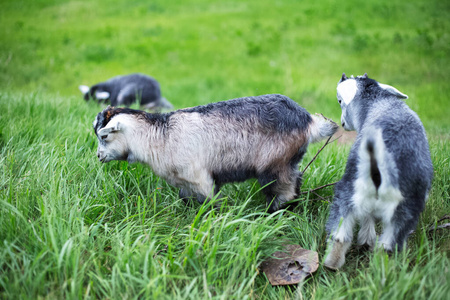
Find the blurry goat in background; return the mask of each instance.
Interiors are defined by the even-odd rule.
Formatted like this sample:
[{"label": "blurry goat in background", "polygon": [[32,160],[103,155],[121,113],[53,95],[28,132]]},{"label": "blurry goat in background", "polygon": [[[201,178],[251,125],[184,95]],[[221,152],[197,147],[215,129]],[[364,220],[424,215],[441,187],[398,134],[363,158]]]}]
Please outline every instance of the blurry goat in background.
[{"label": "blurry goat in background", "polygon": [[78,87],[83,94],[85,100],[94,99],[100,102],[108,102],[115,106],[121,106],[119,105],[129,106],[139,100],[140,107],[143,109],[158,111],[162,109],[172,109],[173,107],[171,103],[161,96],[160,85],[155,79],[149,76],[141,74],[132,74],[130,75],[114,77],[106,81],[98,83],[89,88],[88,86],[82,85]]}]

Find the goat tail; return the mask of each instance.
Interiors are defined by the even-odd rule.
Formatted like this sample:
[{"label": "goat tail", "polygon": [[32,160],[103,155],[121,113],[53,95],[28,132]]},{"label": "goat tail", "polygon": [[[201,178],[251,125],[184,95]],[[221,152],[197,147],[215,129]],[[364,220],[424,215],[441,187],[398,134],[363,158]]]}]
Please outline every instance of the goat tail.
[{"label": "goat tail", "polygon": [[370,176],[376,188],[376,190],[378,190],[381,184],[381,175],[377,160],[375,155],[375,151],[374,146],[375,148],[375,142],[373,137],[369,137],[366,141],[366,149],[369,155],[370,165]]},{"label": "goat tail", "polygon": [[312,121],[309,126],[309,142],[311,143],[318,142],[332,136],[338,129],[338,125],[332,120],[325,117],[321,114],[314,114],[316,115],[311,115]]},{"label": "goat tail", "polygon": [[[360,149],[360,160],[361,162],[359,172],[362,176],[363,173],[373,184],[377,192],[381,192],[381,188],[385,192],[392,189],[397,190],[399,186],[397,166],[392,153],[387,148],[386,142],[383,138],[383,134],[381,128],[370,128],[365,130]],[[396,197],[401,198],[401,195],[397,195],[397,191],[389,197]]]}]

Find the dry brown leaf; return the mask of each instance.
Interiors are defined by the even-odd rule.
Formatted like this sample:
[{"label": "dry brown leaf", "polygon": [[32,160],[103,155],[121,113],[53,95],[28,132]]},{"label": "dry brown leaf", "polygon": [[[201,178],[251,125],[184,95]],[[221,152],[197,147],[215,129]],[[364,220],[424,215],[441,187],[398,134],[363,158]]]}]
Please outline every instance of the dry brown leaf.
[{"label": "dry brown leaf", "polygon": [[268,259],[262,263],[261,268],[266,275],[272,285],[288,285],[300,283],[307,277],[313,273],[318,269],[319,262],[318,257],[318,253],[314,251],[304,249],[297,245],[286,245],[285,251],[278,251],[273,254],[273,258]]}]

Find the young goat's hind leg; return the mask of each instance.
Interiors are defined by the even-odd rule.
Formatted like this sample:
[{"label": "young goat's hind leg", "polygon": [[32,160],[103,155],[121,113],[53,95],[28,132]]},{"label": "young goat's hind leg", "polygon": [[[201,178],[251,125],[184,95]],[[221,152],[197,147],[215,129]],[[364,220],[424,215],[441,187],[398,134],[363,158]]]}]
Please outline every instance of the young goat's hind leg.
[{"label": "young goat's hind leg", "polygon": [[[345,261],[345,256],[351,244],[353,236],[354,221],[354,217],[352,213],[348,213],[346,216],[340,215],[338,206],[333,204],[330,214],[330,220],[326,227],[331,227],[330,233],[331,239],[329,242],[327,250],[327,257],[325,258],[324,265],[331,269],[339,269],[344,265]],[[330,222],[331,219],[332,225]]]},{"label": "young goat's hind leg", "polygon": [[394,251],[396,248],[400,251],[406,243],[410,231],[415,229],[417,225],[418,219],[418,215],[416,218],[410,217],[409,219],[405,219],[398,215],[388,222],[384,224],[383,232],[378,242],[378,247],[382,247],[388,251]]},{"label": "young goat's hind leg", "polygon": [[369,250],[373,250],[376,240],[375,222],[373,217],[369,215],[366,216],[360,219],[360,229],[358,233],[357,244],[362,248],[368,248]]}]

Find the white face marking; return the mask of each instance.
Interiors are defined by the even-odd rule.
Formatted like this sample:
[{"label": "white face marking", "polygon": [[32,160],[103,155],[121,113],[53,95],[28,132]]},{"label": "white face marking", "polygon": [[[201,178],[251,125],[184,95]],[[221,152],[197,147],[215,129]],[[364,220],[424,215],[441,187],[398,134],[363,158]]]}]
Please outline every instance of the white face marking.
[{"label": "white face marking", "polygon": [[80,85],[79,88],[80,91],[84,94],[86,94],[89,90],[90,88],[88,86],[84,85]]},{"label": "white face marking", "polygon": [[357,83],[355,79],[348,79],[338,85],[337,90],[338,93],[346,105],[348,105],[354,98],[358,90],[357,87]]},{"label": "white face marking", "polygon": [[[108,162],[114,160],[123,160],[129,158],[132,149],[133,155],[131,161],[137,160],[135,157],[136,154],[140,155],[148,149],[145,138],[136,138],[134,130],[143,126],[137,121],[135,116],[126,114],[119,114],[111,119],[106,126],[98,131],[98,141],[97,156],[101,162]],[[131,145],[129,141],[133,141]]]}]

